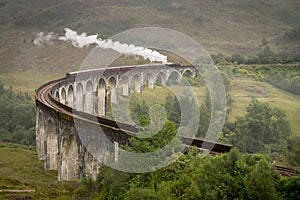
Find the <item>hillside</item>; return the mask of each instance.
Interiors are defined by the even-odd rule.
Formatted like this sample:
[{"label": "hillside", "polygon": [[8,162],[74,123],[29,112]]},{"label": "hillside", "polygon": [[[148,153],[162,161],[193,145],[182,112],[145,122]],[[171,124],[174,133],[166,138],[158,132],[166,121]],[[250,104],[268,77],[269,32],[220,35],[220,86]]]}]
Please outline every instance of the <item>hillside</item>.
[{"label": "hillside", "polygon": [[[2,0],[0,4],[0,68],[1,72],[0,79],[6,86],[13,85],[14,89],[24,91],[33,95],[35,90],[43,83],[63,76],[67,72],[77,70],[84,59],[94,47],[78,49],[66,43],[55,41],[53,45],[38,46],[32,45],[35,34],[42,31],[46,33],[52,31],[57,35],[63,34],[63,27],[72,28],[81,32],[85,31],[90,34],[98,33],[104,38],[128,29],[146,26],[153,26],[171,28],[184,33],[200,42],[211,54],[220,53],[229,56],[234,53],[249,55],[256,55],[261,49],[262,38],[265,38],[272,49],[277,52],[284,50],[295,52],[300,50],[299,22],[300,18],[300,2],[296,0],[265,0],[261,1],[257,0],[252,1],[246,0],[231,0],[227,1],[221,0],[210,1],[206,0],[200,1],[195,0],[177,1],[158,0],[152,1],[141,0],[137,1],[129,0],[118,1],[114,0],[91,0],[87,1],[61,0],[46,1],[32,0]],[[298,133],[300,129],[297,120],[299,104],[299,97],[290,94],[265,83],[241,79],[232,81],[233,85],[232,95],[235,99],[234,110],[229,119],[233,120],[238,113],[242,113],[251,96],[261,96],[255,93],[262,88],[267,91],[267,96],[260,99],[269,102],[275,106],[284,106],[292,123],[293,129]]]},{"label": "hillside", "polygon": [[[66,71],[77,70],[80,64],[92,48],[79,50],[60,42],[54,42],[54,45],[37,47],[32,42],[37,32],[53,32],[57,35],[63,34],[63,27],[68,27],[78,31],[93,34],[97,33],[104,38],[128,29],[149,26],[161,27],[174,29],[186,34],[199,42],[212,54],[222,53],[226,56],[236,53],[248,55],[255,55],[262,50],[261,44],[264,37],[272,49],[276,52],[283,50],[292,52],[299,51],[300,37],[299,38],[300,4],[299,0],[253,0],[231,0],[227,1],[219,0],[210,1],[206,0],[202,1],[193,0],[179,1],[156,0],[152,1],[141,0],[137,1],[129,0],[100,0],[78,1],[70,0],[54,1],[26,0],[1,0],[0,5],[0,68],[1,72],[0,81],[9,84],[20,90],[26,90],[30,92],[42,83],[55,77],[61,77]],[[36,74],[32,78],[32,73]]]},{"label": "hillside", "polygon": [[299,118],[300,120],[300,97],[284,91],[277,88],[267,83],[263,82],[255,81],[255,80],[240,78],[242,79],[236,79],[232,81],[232,86],[231,95],[234,100],[232,107],[232,112],[229,116],[229,121],[233,121],[237,116],[241,116],[245,114],[246,110],[245,109],[249,103],[252,97],[256,97],[259,101],[263,102],[267,102],[273,107],[278,107],[284,109],[287,115],[287,119],[290,121],[292,129],[294,133],[299,135],[300,133]]},{"label": "hillside", "polygon": [[256,0],[252,1],[238,0],[228,0],[230,1],[218,0],[211,1],[207,0],[201,1],[192,0],[182,1],[176,0],[171,2],[166,0],[159,0],[151,1],[141,0],[137,1],[129,0],[116,1],[102,0],[76,1],[70,0],[56,1],[43,1],[33,0],[29,1],[19,0],[7,1],[2,1],[1,8],[1,23],[3,27],[9,27],[15,30],[21,31],[30,29],[48,32],[53,31],[57,33],[62,33],[64,27],[69,27],[81,31],[86,31],[90,33],[98,33],[104,38],[128,29],[147,26],[153,26],[164,27],[174,29],[184,33],[192,37],[202,44],[210,51],[224,52],[226,54],[244,52],[254,53],[259,50],[259,45],[264,37],[269,40],[272,46],[276,46],[280,49],[291,45],[299,48],[299,37],[295,37],[296,41],[285,41],[285,44],[280,44],[279,39],[283,39],[286,34],[299,27],[300,13],[299,15],[300,3],[296,0]]},{"label": "hillside", "polygon": [[34,148],[26,147],[21,145],[5,143],[0,142],[0,190],[35,190],[35,193],[8,193],[0,192],[0,199],[24,199],[20,197],[25,197],[35,199],[66,199],[70,198],[73,192],[81,184],[78,182],[66,182],[62,183],[57,181],[57,171],[45,171],[43,167],[43,161],[38,161],[36,152]]}]

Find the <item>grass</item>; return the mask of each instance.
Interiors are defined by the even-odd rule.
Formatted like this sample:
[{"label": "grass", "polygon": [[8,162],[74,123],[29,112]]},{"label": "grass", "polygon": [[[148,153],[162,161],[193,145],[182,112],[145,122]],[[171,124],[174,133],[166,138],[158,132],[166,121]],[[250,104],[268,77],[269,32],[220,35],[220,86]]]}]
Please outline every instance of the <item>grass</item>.
[{"label": "grass", "polygon": [[[164,104],[165,102],[165,100],[168,95],[168,94],[172,94],[172,91],[175,91],[179,93],[179,95],[182,91],[182,87],[176,86],[177,85],[174,85],[170,86],[157,86],[152,90],[147,88],[141,93],[134,93],[131,97],[131,99],[134,99],[138,101],[138,102],[142,102],[145,99],[148,105],[157,104]],[[201,98],[204,96],[205,92],[205,88],[203,86],[201,87],[192,87],[192,89],[194,93],[196,99],[198,99],[198,104],[200,105],[202,102]]]},{"label": "grass", "polygon": [[15,144],[5,143],[0,143],[0,190],[35,190],[35,192],[33,193],[22,194],[0,193],[0,199],[13,198],[13,199],[19,196],[26,197],[24,196],[29,196],[33,199],[69,199],[72,193],[71,190],[75,190],[79,183],[80,182],[57,182],[57,171],[45,171],[43,167],[43,161],[38,161],[37,153],[34,148]]}]

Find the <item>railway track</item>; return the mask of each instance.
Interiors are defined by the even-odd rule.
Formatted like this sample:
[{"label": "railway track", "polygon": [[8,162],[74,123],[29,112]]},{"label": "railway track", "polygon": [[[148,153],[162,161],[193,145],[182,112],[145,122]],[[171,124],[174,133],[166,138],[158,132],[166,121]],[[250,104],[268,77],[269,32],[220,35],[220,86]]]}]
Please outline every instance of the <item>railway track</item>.
[{"label": "railway track", "polygon": [[298,174],[295,168],[294,170],[294,168],[285,166],[273,165],[274,168],[283,176],[299,176],[299,172]]},{"label": "railway track", "polygon": [[[130,135],[135,136],[138,129],[134,130],[132,126],[120,123],[116,123],[115,121],[109,119],[98,117],[88,114],[82,113],[84,112],[79,112],[57,101],[52,97],[51,93],[51,89],[58,84],[63,81],[67,80],[69,78],[65,77],[67,78],[63,78],[49,82],[45,84],[36,90],[36,103],[38,104],[40,103],[58,113],[62,113],[74,119],[75,118],[87,122],[110,128],[111,129],[126,132]],[[203,146],[208,148],[212,147],[210,154],[214,156],[225,152],[229,152],[233,146],[231,145],[217,143],[206,141],[196,138],[181,137],[183,142],[183,143],[198,147],[200,150]],[[295,176],[299,175],[294,168],[276,165],[272,166],[283,176]],[[93,118],[91,121],[91,116]]]}]

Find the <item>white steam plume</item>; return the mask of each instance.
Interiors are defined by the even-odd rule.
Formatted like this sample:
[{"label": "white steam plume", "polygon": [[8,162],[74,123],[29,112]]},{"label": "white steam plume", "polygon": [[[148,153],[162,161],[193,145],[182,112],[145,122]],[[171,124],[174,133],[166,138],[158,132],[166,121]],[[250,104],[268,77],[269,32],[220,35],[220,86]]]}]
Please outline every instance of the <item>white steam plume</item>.
[{"label": "white steam plume", "polygon": [[160,62],[166,64],[167,62],[167,56],[161,54],[157,51],[149,49],[142,47],[136,46],[132,44],[121,43],[117,41],[115,42],[110,39],[106,40],[102,40],[101,38],[98,38],[98,35],[93,35],[87,36],[86,32],[81,34],[82,35],[78,35],[77,32],[72,30],[68,28],[65,28],[65,36],[62,36],[58,38],[59,40],[71,42],[73,46],[80,48],[82,48],[88,46],[92,44],[95,44],[101,48],[106,49],[111,49],[123,54],[130,55],[136,55],[141,56],[146,59],[148,59],[152,62]]},{"label": "white steam plume", "polygon": [[34,44],[39,46],[42,45],[50,45],[54,43],[52,42],[56,39],[53,32],[49,32],[46,36],[44,33],[45,32],[41,32],[37,34],[36,37],[33,42]]}]

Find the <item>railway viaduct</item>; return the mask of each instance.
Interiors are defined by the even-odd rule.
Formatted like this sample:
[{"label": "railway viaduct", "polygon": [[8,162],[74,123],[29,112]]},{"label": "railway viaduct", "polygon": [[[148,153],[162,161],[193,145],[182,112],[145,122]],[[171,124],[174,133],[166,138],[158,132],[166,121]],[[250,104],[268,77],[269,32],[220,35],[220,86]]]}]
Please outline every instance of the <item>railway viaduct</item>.
[{"label": "railway viaduct", "polygon": [[[128,144],[128,138],[139,130],[138,127],[124,123],[119,123],[106,117],[109,104],[118,104],[121,98],[129,98],[133,92],[142,93],[145,87],[153,89],[158,85],[165,85],[175,81],[176,82],[180,81],[185,73],[189,73],[192,77],[196,75],[196,69],[192,67],[156,65],[143,65],[139,66],[130,66],[106,68],[69,73],[64,78],[52,81],[45,84],[36,90],[36,105],[37,109],[36,114],[36,145],[39,159],[44,161],[44,168],[47,170],[58,170],[58,180],[68,180],[85,177],[88,173],[94,177],[97,175],[100,165],[105,159],[109,159],[118,160],[118,154],[119,144]],[[84,134],[87,137],[81,138],[78,133],[80,127],[77,127],[75,122],[86,125]],[[99,139],[99,134],[92,126],[100,126],[105,133],[107,137]],[[97,142],[98,149],[91,153],[91,148],[86,148],[90,145],[91,141]],[[192,139],[194,145],[201,146],[203,141],[196,139]],[[219,151],[224,150],[224,146],[215,145],[214,150]],[[113,146],[107,146],[108,141],[108,140],[114,144]],[[227,146],[224,151],[229,151],[231,147]],[[95,159],[95,153],[102,154]],[[190,140],[188,137],[184,140]]]}]

